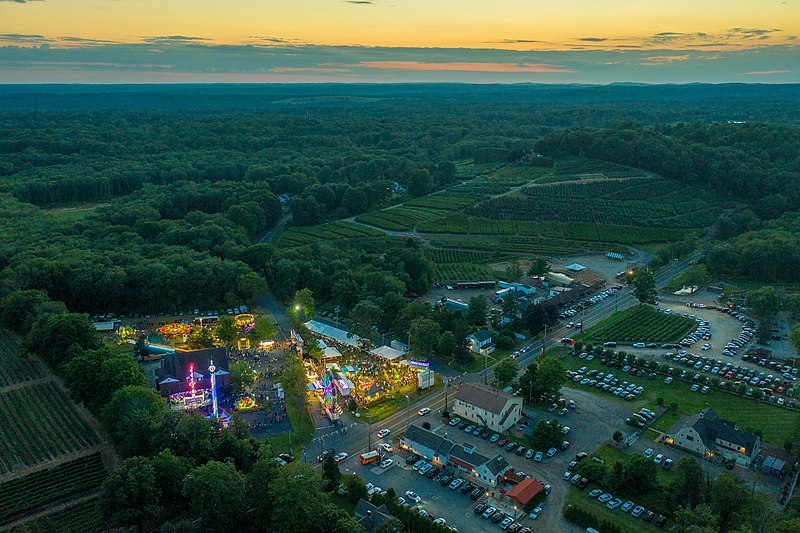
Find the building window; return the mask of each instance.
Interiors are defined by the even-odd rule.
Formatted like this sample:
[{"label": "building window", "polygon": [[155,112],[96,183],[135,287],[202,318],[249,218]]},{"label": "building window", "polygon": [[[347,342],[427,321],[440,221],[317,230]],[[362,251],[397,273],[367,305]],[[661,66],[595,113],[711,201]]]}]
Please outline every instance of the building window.
[{"label": "building window", "polygon": [[686,437],[687,441],[694,441],[694,439],[692,435],[687,435]]}]

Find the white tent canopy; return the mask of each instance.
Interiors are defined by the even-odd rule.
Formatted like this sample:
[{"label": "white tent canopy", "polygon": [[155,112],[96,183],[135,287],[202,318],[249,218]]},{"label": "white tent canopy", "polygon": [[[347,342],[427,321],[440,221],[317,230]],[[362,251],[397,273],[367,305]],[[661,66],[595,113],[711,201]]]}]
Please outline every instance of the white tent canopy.
[{"label": "white tent canopy", "polygon": [[328,359],[334,359],[341,358],[342,354],[334,347],[326,347],[323,352],[323,359],[327,360]]},{"label": "white tent canopy", "polygon": [[356,348],[360,347],[359,342],[360,338],[344,330],[313,320],[305,322],[305,326],[313,333],[348,345]]},{"label": "white tent canopy", "polygon": [[585,267],[584,266],[577,263],[573,263],[573,264],[567,266],[566,268],[571,271],[578,272],[585,269]]},{"label": "white tent canopy", "polygon": [[372,354],[378,356],[391,361],[401,357],[405,354],[404,353],[389,346],[384,345],[374,349],[369,352]]}]

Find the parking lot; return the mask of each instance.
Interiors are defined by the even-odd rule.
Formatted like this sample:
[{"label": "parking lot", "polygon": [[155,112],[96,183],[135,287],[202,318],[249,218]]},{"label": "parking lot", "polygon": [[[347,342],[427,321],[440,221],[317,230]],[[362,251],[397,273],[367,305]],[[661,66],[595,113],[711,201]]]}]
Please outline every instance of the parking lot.
[{"label": "parking lot", "polygon": [[[346,473],[355,472],[366,482],[385,489],[393,487],[399,497],[404,497],[410,505],[417,505],[435,517],[442,517],[447,521],[447,525],[452,525],[461,532],[481,531],[492,532],[500,531],[499,527],[488,520],[484,520],[472,512],[477,503],[458,490],[452,490],[436,481],[420,475],[404,462],[405,455],[393,454],[394,464],[386,469],[382,468],[376,463],[361,466],[357,457],[350,459],[341,470]],[[405,495],[406,491],[414,491],[422,500],[416,504]],[[485,494],[479,501],[486,500]]]}]

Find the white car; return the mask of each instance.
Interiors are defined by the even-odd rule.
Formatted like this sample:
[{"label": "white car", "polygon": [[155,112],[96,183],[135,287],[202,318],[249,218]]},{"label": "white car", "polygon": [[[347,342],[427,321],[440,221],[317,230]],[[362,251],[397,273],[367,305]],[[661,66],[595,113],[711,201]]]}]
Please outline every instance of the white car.
[{"label": "white car", "polygon": [[385,459],[380,462],[380,467],[383,468],[387,468],[393,464],[393,460],[391,459]]},{"label": "white car", "polygon": [[368,490],[368,496],[372,496],[373,495],[381,492],[382,490],[380,487],[376,486],[374,486]]},{"label": "white car", "polygon": [[538,506],[532,510],[529,515],[529,519],[535,520],[538,518],[542,511],[542,507]]},{"label": "white car", "polygon": [[392,453],[393,451],[393,447],[391,444],[385,443],[381,445],[381,448],[387,453]]},{"label": "white car", "polygon": [[416,493],[412,491],[406,491],[405,495],[412,501],[416,503],[418,503],[422,500],[420,496]]},{"label": "white car", "polygon": [[653,455],[654,451],[652,448],[647,448],[643,453],[643,454],[645,458],[649,458]]},{"label": "white car", "polygon": [[427,407],[424,407],[418,411],[418,414],[421,416],[428,415],[426,414],[430,413],[431,409]]},{"label": "white car", "polygon": [[334,458],[337,463],[342,461],[345,460],[348,456],[349,455],[345,452],[340,452],[336,454]]},{"label": "white car", "polygon": [[569,426],[565,426],[561,428],[561,433],[565,435],[569,433],[571,429]]},{"label": "white car", "polygon": [[654,459],[654,463],[657,464],[661,464],[663,460],[664,459],[663,454],[657,454]]},{"label": "white car", "polygon": [[434,519],[433,523],[439,525],[446,525],[446,520],[443,518],[441,517]]},{"label": "white car", "polygon": [[386,436],[390,433],[390,430],[388,429],[383,429],[378,432],[378,437],[381,438],[382,438]]}]

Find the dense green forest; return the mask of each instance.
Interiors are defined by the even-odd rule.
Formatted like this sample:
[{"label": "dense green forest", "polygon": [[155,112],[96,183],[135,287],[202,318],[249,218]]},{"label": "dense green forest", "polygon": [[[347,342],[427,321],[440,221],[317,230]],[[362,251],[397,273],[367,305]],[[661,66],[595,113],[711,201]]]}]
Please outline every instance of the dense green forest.
[{"label": "dense green forest", "polygon": [[[349,308],[359,299],[424,293],[437,275],[421,251],[389,238],[346,239],[292,249],[257,243],[287,212],[296,228],[354,216],[460,184],[476,176],[464,174],[464,162],[491,160],[495,168],[536,150],[550,156],[581,155],[643,169],[693,186],[682,193],[666,182],[661,193],[673,199],[669,213],[658,213],[658,227],[695,228],[716,222],[715,235],[728,240],[729,246],[710,262],[717,271],[752,276],[757,258],[774,258],[776,280],[796,277],[796,259],[772,243],[783,242],[790,249],[797,237],[790,213],[800,200],[798,130],[789,124],[798,122],[798,90],[792,86],[650,87],[483,87],[470,91],[456,85],[420,86],[257,88],[230,87],[132,88],[5,88],[0,120],[0,292],[40,288],[75,311],[164,311],[241,302],[270,286],[281,300],[290,297],[296,289],[311,288],[319,301],[331,301]],[[467,208],[467,213],[504,220],[596,222],[591,213],[603,213],[605,223],[650,225],[647,212],[630,210],[636,191],[626,186],[624,208],[615,208],[622,193],[607,185],[595,198],[580,199],[562,185],[527,190],[494,203],[487,201]],[[464,222],[486,222],[454,214],[447,219],[448,231],[464,232]],[[488,184],[465,193],[478,201],[498,187]],[[196,111],[158,110],[178,101]],[[277,202],[282,193],[290,196],[288,211]],[[725,200],[702,208],[698,201],[704,198]],[[766,121],[729,124],[727,119]],[[427,231],[435,231],[438,221],[429,221]],[[560,209],[551,211],[553,193]],[[739,254],[738,246],[756,253]],[[591,200],[597,208],[580,207]]]}]

